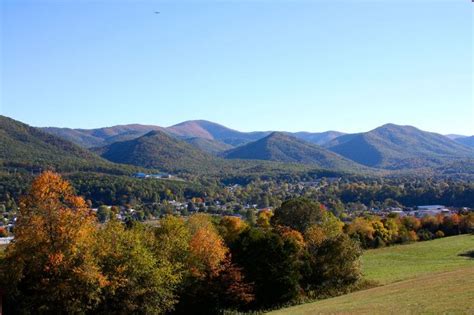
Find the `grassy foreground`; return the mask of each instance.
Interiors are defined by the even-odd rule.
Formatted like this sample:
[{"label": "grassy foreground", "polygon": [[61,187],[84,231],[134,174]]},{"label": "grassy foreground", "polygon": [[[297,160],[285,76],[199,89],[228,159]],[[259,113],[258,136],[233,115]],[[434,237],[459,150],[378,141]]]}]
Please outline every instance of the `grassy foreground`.
[{"label": "grassy foreground", "polygon": [[313,303],[301,305],[276,311],[270,314],[372,314],[438,314],[442,313],[457,314],[474,314],[474,267],[470,267],[438,274],[428,275],[383,286],[353,293],[346,295]]},{"label": "grassy foreground", "polygon": [[362,268],[365,279],[374,280],[382,284],[387,284],[420,276],[436,272],[449,271],[455,270],[463,267],[474,266],[474,259],[459,255],[474,249],[474,235],[463,235],[459,236],[449,237],[423,242],[419,242],[407,245],[401,245],[366,251],[362,258]]},{"label": "grassy foreground", "polygon": [[436,240],[367,251],[362,258],[365,278],[380,282],[383,286],[361,291],[338,297],[279,310],[270,314],[421,314],[437,314],[441,313],[460,314],[474,314],[474,258],[460,255],[474,250],[474,235],[464,235],[462,236],[450,237]]}]

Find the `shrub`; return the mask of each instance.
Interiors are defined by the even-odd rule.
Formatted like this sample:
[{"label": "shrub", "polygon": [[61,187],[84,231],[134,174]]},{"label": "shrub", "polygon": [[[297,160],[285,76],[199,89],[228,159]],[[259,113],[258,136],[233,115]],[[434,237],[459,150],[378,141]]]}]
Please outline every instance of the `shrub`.
[{"label": "shrub", "polygon": [[433,239],[434,236],[433,233],[426,229],[422,229],[417,232],[417,237],[418,235],[419,240],[424,241]]}]

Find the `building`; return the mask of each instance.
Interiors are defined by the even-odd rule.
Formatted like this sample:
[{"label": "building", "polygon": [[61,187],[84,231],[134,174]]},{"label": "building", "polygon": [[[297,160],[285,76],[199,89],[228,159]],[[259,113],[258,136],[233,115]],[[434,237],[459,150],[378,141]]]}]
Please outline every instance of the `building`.
[{"label": "building", "polygon": [[434,216],[439,214],[446,215],[450,215],[451,211],[444,206],[442,205],[424,205],[422,206],[418,206],[416,210],[414,211],[416,217],[421,217],[430,216],[428,215]]},{"label": "building", "polygon": [[156,179],[169,179],[173,178],[173,176],[167,173],[148,174],[142,173],[135,173],[133,176],[133,177],[143,179],[149,178]]},{"label": "building", "polygon": [[7,245],[15,238],[13,237],[1,237],[0,240],[0,245]]}]

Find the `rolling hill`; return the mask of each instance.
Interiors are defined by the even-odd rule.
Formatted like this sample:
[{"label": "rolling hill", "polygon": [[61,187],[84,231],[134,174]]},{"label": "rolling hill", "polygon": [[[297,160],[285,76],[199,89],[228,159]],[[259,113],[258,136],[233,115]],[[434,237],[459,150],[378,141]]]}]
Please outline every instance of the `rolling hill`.
[{"label": "rolling hill", "polygon": [[150,132],[136,139],[118,142],[109,145],[104,147],[95,149],[101,156],[113,162],[141,166],[147,168],[155,168],[166,171],[173,172],[198,168],[205,168],[210,167],[216,158],[204,152],[181,140],[175,138],[162,131],[150,131]]},{"label": "rolling hill", "polygon": [[290,163],[297,163],[314,165],[322,168],[344,170],[353,170],[361,167],[355,163],[329,151],[324,148],[296,138],[285,133],[275,132],[264,138],[230,150],[224,153],[224,157],[228,159],[248,159],[274,161]]},{"label": "rolling hill", "polygon": [[105,160],[93,153],[59,137],[54,136],[38,129],[4,116],[0,116],[0,162],[4,167],[24,169],[46,169],[50,168],[60,171],[99,171],[122,172],[121,167]]},{"label": "rolling hill", "polygon": [[368,132],[356,134],[350,134],[337,137],[326,145],[330,150],[356,162],[367,166],[388,169],[409,169],[440,166],[464,159],[469,160],[474,158],[474,151],[444,136],[434,133],[426,132],[410,126],[400,126],[392,124],[388,124]]}]

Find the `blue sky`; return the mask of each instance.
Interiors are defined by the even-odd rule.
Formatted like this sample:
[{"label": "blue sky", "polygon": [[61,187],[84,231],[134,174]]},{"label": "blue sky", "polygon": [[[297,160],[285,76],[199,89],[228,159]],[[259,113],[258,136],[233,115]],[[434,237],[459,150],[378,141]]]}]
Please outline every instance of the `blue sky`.
[{"label": "blue sky", "polygon": [[35,126],[60,126],[90,128],[129,123],[155,124],[165,126],[192,119],[208,119],[242,131],[258,130],[321,131],[333,129],[348,132],[366,131],[388,122],[417,126],[421,129],[443,133],[474,134],[473,75],[473,4],[467,0],[425,0],[229,1],[47,1],[1,0],[1,113]]}]

